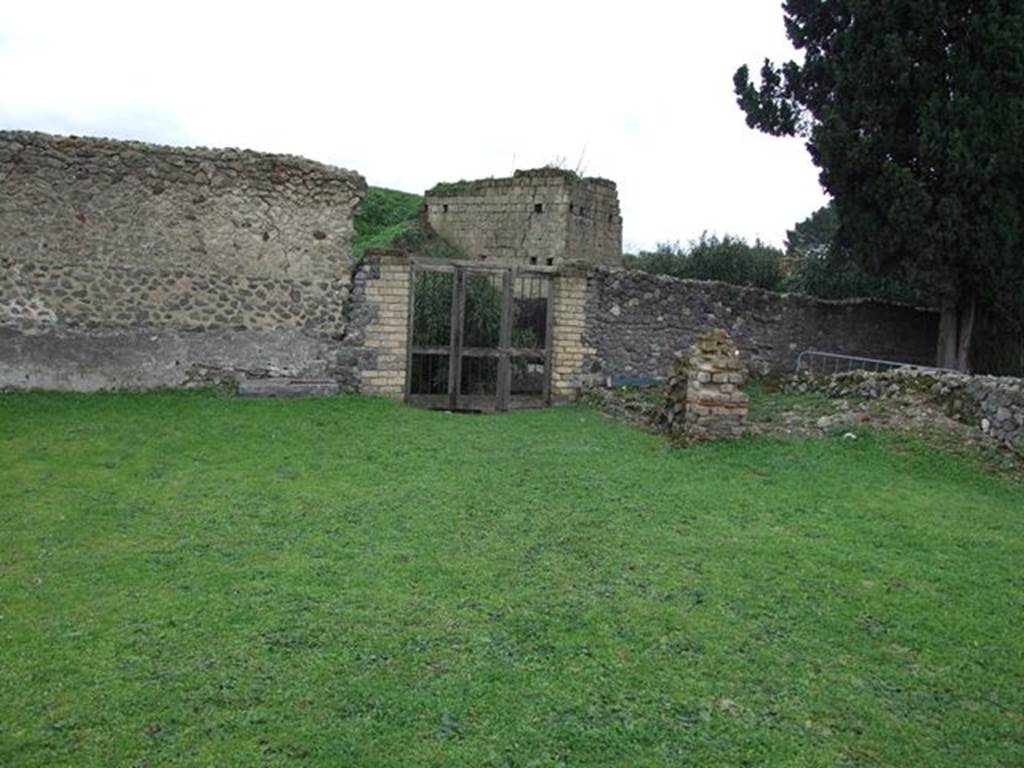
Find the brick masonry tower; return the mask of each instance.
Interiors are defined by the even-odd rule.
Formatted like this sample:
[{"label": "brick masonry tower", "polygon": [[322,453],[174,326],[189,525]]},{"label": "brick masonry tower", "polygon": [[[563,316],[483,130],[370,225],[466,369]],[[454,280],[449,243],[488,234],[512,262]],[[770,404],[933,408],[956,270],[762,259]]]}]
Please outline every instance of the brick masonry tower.
[{"label": "brick masonry tower", "polygon": [[559,266],[568,262],[618,266],[622,264],[622,220],[614,181],[596,178],[581,178],[573,173],[557,169],[517,170],[513,177],[439,184],[426,192],[426,211],[429,223],[436,232],[470,259],[544,266]]}]

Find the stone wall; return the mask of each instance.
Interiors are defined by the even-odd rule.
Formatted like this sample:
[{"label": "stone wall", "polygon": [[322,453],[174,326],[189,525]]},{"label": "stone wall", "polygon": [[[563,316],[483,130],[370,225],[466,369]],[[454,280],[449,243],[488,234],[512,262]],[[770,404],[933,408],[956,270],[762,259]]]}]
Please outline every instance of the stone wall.
[{"label": "stone wall", "polygon": [[977,428],[1016,451],[1024,454],[1024,380],[1017,378],[972,375],[950,372],[896,369],[882,372],[852,371],[825,377],[801,376],[788,385],[796,391],[819,390],[832,397],[895,398],[920,398],[942,408],[948,415]]},{"label": "stone wall", "polygon": [[174,386],[221,376],[338,375],[338,355],[345,333],[352,264],[353,213],[365,193],[365,181],[357,174],[294,157],[231,150],[179,149],[137,143],[0,131],[0,387],[80,389]]},{"label": "stone wall", "polygon": [[484,261],[498,261],[545,266],[558,266],[571,261],[613,265],[621,264],[621,219],[615,183],[602,179],[582,179],[558,169],[540,169],[529,171],[517,171],[514,177],[438,185],[426,193],[427,219],[434,230],[469,258]]},{"label": "stone wall", "polygon": [[[366,190],[360,175],[298,158],[232,150],[180,149],[116,141],[0,131],[0,388],[100,389],[175,386],[252,377],[327,378],[352,391],[399,396],[405,383],[410,267],[404,254],[375,254],[358,268],[352,262],[353,215]],[[614,183],[543,169],[481,182],[440,185],[428,195],[428,217],[437,229],[492,265],[521,262],[555,263],[551,384],[554,399],[571,398],[582,384],[666,376],[676,351],[689,348],[708,328],[725,327],[754,368],[792,370],[797,353],[809,348],[926,363],[932,358],[937,322],[934,313],[873,303],[829,303],[718,284],[682,280],[601,266],[621,258],[621,225]]]},{"label": "stone wall", "polygon": [[586,326],[581,345],[594,351],[586,354],[577,373],[577,383],[617,383],[666,377],[676,351],[688,349],[708,328],[721,327],[732,335],[743,359],[756,371],[792,372],[799,352],[810,349],[933,365],[938,321],[935,312],[868,301],[829,302],[712,282],[694,281],[636,271],[596,269],[589,274],[586,295]]},{"label": "stone wall", "polygon": [[602,179],[588,179],[582,182],[569,185],[569,198],[567,252],[569,260],[609,266],[619,266],[623,263],[622,250],[622,223],[616,187],[613,182]]}]

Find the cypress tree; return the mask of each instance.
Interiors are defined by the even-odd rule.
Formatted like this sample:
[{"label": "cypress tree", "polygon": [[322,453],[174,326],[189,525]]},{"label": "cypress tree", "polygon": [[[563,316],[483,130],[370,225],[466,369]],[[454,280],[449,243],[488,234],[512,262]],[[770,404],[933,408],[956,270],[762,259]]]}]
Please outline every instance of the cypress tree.
[{"label": "cypress tree", "polygon": [[1005,302],[1024,269],[1024,4],[1019,0],[785,0],[783,7],[787,36],[804,59],[776,65],[766,59],[757,86],[744,65],[733,78],[738,101],[751,127],[777,136],[803,136],[824,188],[832,195],[839,221],[838,242],[874,271],[909,270],[931,286],[941,313],[937,364],[967,370],[976,312]]}]

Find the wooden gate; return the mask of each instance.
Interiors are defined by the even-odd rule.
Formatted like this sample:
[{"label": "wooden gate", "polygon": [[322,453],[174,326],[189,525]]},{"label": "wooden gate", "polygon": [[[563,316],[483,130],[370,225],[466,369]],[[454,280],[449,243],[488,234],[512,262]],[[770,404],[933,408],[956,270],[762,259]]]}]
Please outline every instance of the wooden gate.
[{"label": "wooden gate", "polygon": [[552,304],[550,271],[520,267],[487,267],[447,261],[417,260],[412,263],[412,289],[410,293],[408,353],[405,398],[408,404],[450,410],[491,411],[544,406],[550,402]]}]

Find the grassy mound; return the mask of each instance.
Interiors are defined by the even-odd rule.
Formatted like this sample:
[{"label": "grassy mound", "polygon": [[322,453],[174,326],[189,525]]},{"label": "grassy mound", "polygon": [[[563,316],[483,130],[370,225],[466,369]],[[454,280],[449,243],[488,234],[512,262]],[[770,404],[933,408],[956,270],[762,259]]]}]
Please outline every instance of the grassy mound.
[{"label": "grassy mound", "polygon": [[361,261],[368,249],[401,249],[423,256],[441,258],[463,258],[462,254],[442,239],[427,226],[421,213],[424,198],[418,195],[377,187],[369,187],[366,196],[355,218],[356,237],[353,242],[353,256],[357,261]]},{"label": "grassy mound", "polygon": [[355,217],[356,236],[353,242],[353,255],[358,260],[362,258],[368,248],[390,248],[405,234],[418,227],[420,211],[424,200],[423,196],[372,186],[368,188],[366,196]]}]

